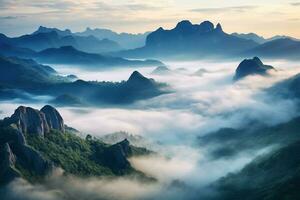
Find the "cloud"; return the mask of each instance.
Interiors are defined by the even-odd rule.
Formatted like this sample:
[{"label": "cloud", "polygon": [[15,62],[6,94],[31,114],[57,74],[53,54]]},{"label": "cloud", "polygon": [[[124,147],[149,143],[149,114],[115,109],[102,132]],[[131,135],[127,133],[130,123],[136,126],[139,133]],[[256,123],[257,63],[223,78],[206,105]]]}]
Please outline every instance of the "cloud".
[{"label": "cloud", "polygon": [[0,16],[0,20],[10,20],[22,18],[27,16]]},{"label": "cloud", "polygon": [[292,2],[294,3],[290,3],[290,5],[295,6],[300,6],[300,2]]},{"label": "cloud", "polygon": [[213,13],[217,13],[230,12],[246,12],[250,10],[252,10],[258,8],[258,6],[254,6],[250,5],[252,6],[248,5],[250,6],[239,6],[227,7],[223,7],[207,8],[198,8],[189,10],[189,11],[194,12]]}]

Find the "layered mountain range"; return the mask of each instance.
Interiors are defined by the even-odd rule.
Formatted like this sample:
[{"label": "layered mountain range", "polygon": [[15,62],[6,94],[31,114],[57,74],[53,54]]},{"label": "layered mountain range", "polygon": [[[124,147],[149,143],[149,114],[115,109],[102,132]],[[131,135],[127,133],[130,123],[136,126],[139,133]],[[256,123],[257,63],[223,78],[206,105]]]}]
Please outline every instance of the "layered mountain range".
[{"label": "layered mountain range", "polygon": [[117,33],[113,31],[108,29],[98,28],[92,29],[88,27],[85,31],[75,33],[76,35],[83,36],[93,36],[101,40],[106,39],[108,39],[117,42],[122,48],[127,49],[131,49],[141,47],[145,45],[146,38],[147,36],[150,32],[143,33],[141,34],[121,33]]},{"label": "layered mountain range", "polygon": [[[80,33],[73,33],[69,30],[62,30],[55,28],[40,27],[34,33],[13,38],[8,37],[3,34],[0,35],[0,54],[7,56],[15,56],[36,59],[44,63],[48,62],[52,63],[71,64],[110,66],[126,66],[135,65],[145,66],[162,65],[157,61],[149,61],[141,62],[123,59],[119,57],[135,58],[180,59],[219,58],[232,58],[251,57],[258,56],[263,58],[294,59],[299,59],[300,49],[300,43],[297,39],[286,36],[276,36],[266,39],[253,33],[247,34],[239,34],[237,33],[229,34],[225,32],[220,24],[215,25],[209,21],[205,21],[199,24],[192,24],[189,20],[185,20],[178,23],[174,29],[167,30],[162,27],[152,32],[141,34],[129,34],[125,33],[119,34],[106,29],[89,29]],[[126,50],[122,50],[118,42],[122,43]],[[117,56],[119,58],[110,57],[107,55]],[[71,57],[76,59],[68,59],[65,57]]]},{"label": "layered mountain range", "polygon": [[[135,102],[133,101],[154,97],[163,94],[167,92],[167,85],[162,83],[158,83],[154,80],[145,77],[137,71],[133,72],[127,81],[120,82],[116,83],[112,82],[96,82],[80,80],[74,80],[68,76],[64,77],[57,74],[55,70],[48,66],[41,65],[32,60],[15,58],[0,57],[0,87],[1,98],[8,96],[11,98],[19,98],[23,91],[31,94],[40,95],[51,95],[54,97],[61,97],[62,95],[66,95],[70,98],[77,99],[82,103],[88,105],[115,104],[121,104]],[[57,98],[55,103],[60,104],[59,100],[65,98]],[[67,102],[62,102],[60,103],[64,104]]]},{"label": "layered mountain range", "polygon": [[255,34],[229,34],[225,32],[220,24],[215,25],[209,21],[205,21],[199,24],[192,24],[189,20],[185,20],[178,23],[175,28],[168,30],[163,29],[162,27],[151,33],[147,37],[145,46],[137,49],[122,51],[117,54],[125,57],[138,58],[148,57],[155,58],[189,59],[210,58],[225,58],[233,58],[247,56],[255,56],[279,58],[299,59],[299,41],[293,38],[285,36],[283,37],[275,37],[267,40]]}]

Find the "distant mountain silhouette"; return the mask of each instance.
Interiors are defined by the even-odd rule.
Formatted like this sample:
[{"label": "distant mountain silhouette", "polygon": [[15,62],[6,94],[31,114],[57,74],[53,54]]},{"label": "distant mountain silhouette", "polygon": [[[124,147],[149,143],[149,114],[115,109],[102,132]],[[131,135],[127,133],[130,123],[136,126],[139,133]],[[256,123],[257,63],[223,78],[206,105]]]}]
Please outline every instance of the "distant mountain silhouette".
[{"label": "distant mountain silhouette", "polygon": [[162,63],[158,61],[154,60],[129,60],[118,57],[105,56],[98,54],[87,53],[82,51],[78,50],[71,46],[65,46],[58,48],[52,48],[44,50],[36,54],[35,58],[40,62],[49,63],[71,64],[84,65],[88,65],[87,69],[88,68],[93,67],[97,68],[98,67],[127,66],[150,66],[161,65]]},{"label": "distant mountain silhouette", "polygon": [[237,32],[231,34],[231,35],[241,38],[245,39],[252,40],[257,43],[260,44],[267,42],[268,40],[263,37],[258,35],[254,33],[235,33]]},{"label": "distant mountain silhouette", "polygon": [[165,30],[161,28],[151,33],[147,36],[146,43],[144,47],[133,50],[125,51],[120,52],[120,55],[131,57],[167,57],[171,57],[178,58],[178,56],[187,57],[196,57],[233,55],[237,53],[254,47],[258,45],[255,41],[244,39],[225,33],[219,23],[216,27],[211,22],[207,21],[203,22],[200,24],[193,24],[189,21],[186,20],[179,22],[175,28],[170,30]]},{"label": "distant mountain silhouette", "polygon": [[92,36],[85,37],[77,36],[72,34],[68,34],[69,32],[63,31],[53,28],[40,27],[37,31],[32,34],[20,36],[21,37],[10,38],[4,35],[0,35],[0,44],[3,43],[18,47],[27,48],[35,51],[39,51],[44,50],[48,48],[58,48],[64,46],[72,46],[86,52],[99,53],[105,52],[116,51],[121,49],[119,45],[115,42],[107,39],[100,40]]},{"label": "distant mountain silhouette", "polygon": [[255,55],[268,58],[272,58],[293,59],[300,59],[300,41],[292,40],[294,39],[285,38],[283,39],[278,39],[267,42],[256,47],[244,53],[245,55],[249,55],[251,56]]},{"label": "distant mountain silhouette", "polygon": [[10,58],[0,56],[0,84],[5,86],[20,87],[20,88],[25,87],[33,87],[39,83],[51,83],[63,81],[67,81],[67,78],[62,77],[57,75],[57,72],[49,66],[41,65],[32,60],[28,59]]},{"label": "distant mountain silhouette", "polygon": [[26,48],[19,47],[15,46],[5,43],[0,43],[0,55],[6,56],[11,57],[9,56],[17,57],[28,58],[33,57],[36,52],[30,49]]},{"label": "distant mountain silhouette", "polygon": [[36,31],[31,34],[47,33],[52,32],[56,32],[58,35],[63,36],[67,36],[72,35],[72,34],[71,30],[67,29],[66,30],[62,30],[55,28],[50,28],[42,26],[40,26]]},{"label": "distant mountain silhouette", "polygon": [[286,39],[299,40],[297,39],[289,36],[283,35],[277,35],[269,38],[265,38],[255,33],[235,33],[237,32],[230,34],[244,39],[252,40],[260,44],[261,44],[275,40],[280,39]]},{"label": "distant mountain silhouette", "polygon": [[105,104],[128,104],[138,100],[150,98],[163,94],[167,92],[167,85],[162,83],[157,83],[155,80],[146,78],[137,71],[133,72],[128,80],[116,83],[112,82],[97,82],[78,80],[72,81],[67,77],[60,76],[50,67],[38,64],[32,60],[13,58],[0,57],[0,99],[8,99],[21,98],[23,93],[30,95],[49,95],[55,97],[56,99],[52,101],[55,105],[64,106],[68,105],[71,106],[92,105],[99,106]]},{"label": "distant mountain silhouette", "polygon": [[267,65],[264,65],[261,60],[257,57],[252,58],[254,59],[246,59],[241,62],[237,68],[235,73],[234,80],[238,80],[243,78],[249,75],[267,75],[267,72],[270,70],[275,70],[275,68],[271,66]]},{"label": "distant mountain silhouette", "polygon": [[79,98],[68,94],[62,94],[64,95],[60,95],[54,99],[49,102],[51,104],[58,106],[83,106],[83,104]]},{"label": "distant mountain silhouette", "polygon": [[95,29],[87,28],[85,31],[76,33],[75,34],[79,36],[93,36],[101,40],[104,39],[108,39],[114,41],[115,41],[119,44],[124,48],[127,49],[131,49],[141,47],[145,45],[146,38],[149,33],[150,32],[148,32],[141,34],[121,33],[117,33],[111,30],[107,29],[101,29],[97,28]]},{"label": "distant mountain silhouette", "polygon": [[172,72],[168,67],[164,66],[158,66],[158,67],[154,69],[151,73],[151,74],[158,75],[164,75],[172,73]]}]

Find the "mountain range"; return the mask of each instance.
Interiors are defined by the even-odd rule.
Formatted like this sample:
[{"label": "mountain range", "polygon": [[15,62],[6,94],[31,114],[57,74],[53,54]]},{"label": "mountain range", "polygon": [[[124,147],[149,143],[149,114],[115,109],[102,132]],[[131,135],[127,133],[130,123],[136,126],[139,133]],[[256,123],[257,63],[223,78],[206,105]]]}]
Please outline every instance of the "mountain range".
[{"label": "mountain range", "polygon": [[258,44],[262,44],[268,42],[279,39],[284,39],[299,40],[297,39],[289,36],[281,35],[277,35],[269,38],[265,38],[254,33],[235,33],[237,32],[230,34],[244,39],[252,40],[258,43]]},{"label": "mountain range", "polygon": [[294,59],[299,59],[299,52],[300,44],[298,40],[287,36],[275,36],[269,39],[265,39],[253,33],[247,34],[236,34],[238,33],[229,34],[225,32],[220,24],[215,25],[209,21],[205,21],[199,24],[192,24],[189,20],[185,20],[178,23],[174,29],[166,30],[161,27],[147,36],[145,46],[131,50],[121,51],[115,54],[123,57],[138,58],[148,57],[155,58],[188,59],[219,58],[240,58],[246,56],[259,56],[263,58]]},{"label": "mountain range", "polygon": [[[18,56],[28,58],[38,59],[38,52],[59,50],[61,48],[72,47],[82,53],[91,54],[103,54],[100,56],[107,56],[133,58],[179,59],[232,58],[252,57],[257,56],[264,58],[289,59],[299,60],[300,46],[300,41],[294,38],[287,36],[276,36],[266,39],[254,33],[244,34],[235,33],[229,34],[223,31],[221,24],[215,25],[209,21],[205,21],[199,24],[192,24],[189,20],[185,20],[178,23],[175,28],[168,30],[163,29],[162,27],[152,32],[148,32],[144,34],[133,34],[123,33],[119,34],[107,29],[93,29],[87,28],[84,32],[73,33],[69,30],[62,30],[55,28],[49,28],[41,26],[36,31],[31,34],[13,38],[0,34],[0,54],[7,56]],[[82,60],[87,60],[85,64],[89,64],[90,58],[77,59],[82,63]],[[46,57],[42,55],[40,61]],[[71,64],[76,62],[74,59],[73,63],[67,62]],[[57,58],[58,61],[63,59]],[[61,53],[58,57],[62,57]]]},{"label": "mountain range", "polygon": [[300,58],[300,41],[288,38],[281,38],[283,39],[278,39],[267,42],[260,45],[241,54],[244,56],[244,55],[251,56],[259,56],[265,58],[280,59],[286,59],[299,60]]},{"label": "mountain range", "polygon": [[115,67],[126,66],[124,67],[137,66],[142,67],[147,66],[151,66],[162,65],[163,63],[157,60],[132,60],[126,59],[119,57],[114,57],[112,56],[93,53],[89,53],[81,51],[77,49],[72,46],[64,46],[57,48],[49,48],[39,52],[34,51],[30,49],[14,46],[7,44],[0,44],[0,55],[8,57],[17,57],[29,59],[33,59],[40,62],[44,63],[59,64],[73,64],[79,67],[87,69],[94,69],[106,67]]},{"label": "mountain range", "polygon": [[101,40],[106,39],[108,39],[117,42],[122,48],[127,49],[131,49],[141,47],[145,45],[146,38],[147,36],[150,32],[142,33],[138,34],[126,33],[117,33],[111,30],[107,29],[95,28],[97,29],[92,29],[88,27],[85,31],[75,33],[75,35],[82,36],[93,36]]},{"label": "mountain range", "polygon": [[129,67],[136,66],[154,66],[164,64],[159,61],[155,60],[133,60],[125,59],[120,57],[116,57],[105,55],[90,53],[88,53],[78,50],[71,46],[65,46],[58,48],[50,48],[39,52],[33,55],[33,58],[40,62],[44,63],[57,64],[71,64],[78,65],[84,68],[89,69],[93,68],[94,69],[101,67],[106,67],[106,68],[110,67],[125,66]]},{"label": "mountain range", "polygon": [[1,72],[0,77],[0,86],[1,99],[8,95],[11,96],[13,90],[22,90],[28,93],[39,95],[51,95],[54,97],[59,97],[62,95],[67,95],[72,98],[77,99],[88,105],[92,104],[97,106],[104,103],[109,104],[118,104],[131,103],[137,100],[151,98],[166,93],[167,84],[159,83],[145,77],[136,71],[133,72],[127,81],[120,82],[116,83],[112,82],[95,82],[79,80],[74,80],[68,76],[64,77],[57,74],[55,70],[48,66],[41,65],[32,60],[15,58],[0,57],[0,68]]},{"label": "mountain range", "polygon": [[57,29],[53,28],[39,27],[39,29],[32,34],[24,35],[19,37],[11,38],[8,37],[3,34],[0,35],[0,43],[23,48],[27,48],[35,51],[39,51],[44,50],[48,48],[58,48],[64,46],[72,46],[80,50],[92,53],[100,53],[112,51],[116,51],[121,49],[117,43],[113,41],[106,39],[100,40],[92,36],[79,36],[71,34],[66,34],[70,32],[61,31]]},{"label": "mountain range", "polygon": [[225,33],[220,24],[215,25],[209,21],[205,21],[200,24],[192,24],[189,20],[185,20],[178,23],[174,29],[167,30],[160,28],[148,35],[146,40],[146,44],[144,47],[126,51],[122,51],[120,55],[135,57],[171,57],[176,56],[191,57],[207,56],[212,55],[216,56],[225,54],[230,55],[250,49],[258,45],[255,41],[244,39]]}]

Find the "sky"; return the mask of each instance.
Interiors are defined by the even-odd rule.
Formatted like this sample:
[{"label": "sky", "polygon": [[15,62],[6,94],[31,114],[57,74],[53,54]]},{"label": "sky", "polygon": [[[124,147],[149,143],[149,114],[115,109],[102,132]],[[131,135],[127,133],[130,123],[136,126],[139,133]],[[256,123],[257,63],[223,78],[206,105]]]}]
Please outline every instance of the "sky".
[{"label": "sky", "polygon": [[75,32],[82,31],[87,27],[96,28],[108,28],[120,32],[125,32],[138,33],[155,30],[160,27],[168,29],[172,28],[181,20],[187,19],[196,24],[198,24],[205,20],[209,20],[216,24],[221,22],[224,31],[229,33],[236,32],[245,33],[254,32],[265,37],[270,37],[276,35],[288,35],[294,37],[300,38],[300,0],[239,0],[211,0],[207,1],[199,0],[112,0],[50,0],[46,1],[34,0],[0,0],[0,32],[12,36],[16,36],[32,32],[41,25],[49,27],[56,27],[62,29],[68,28]]}]

